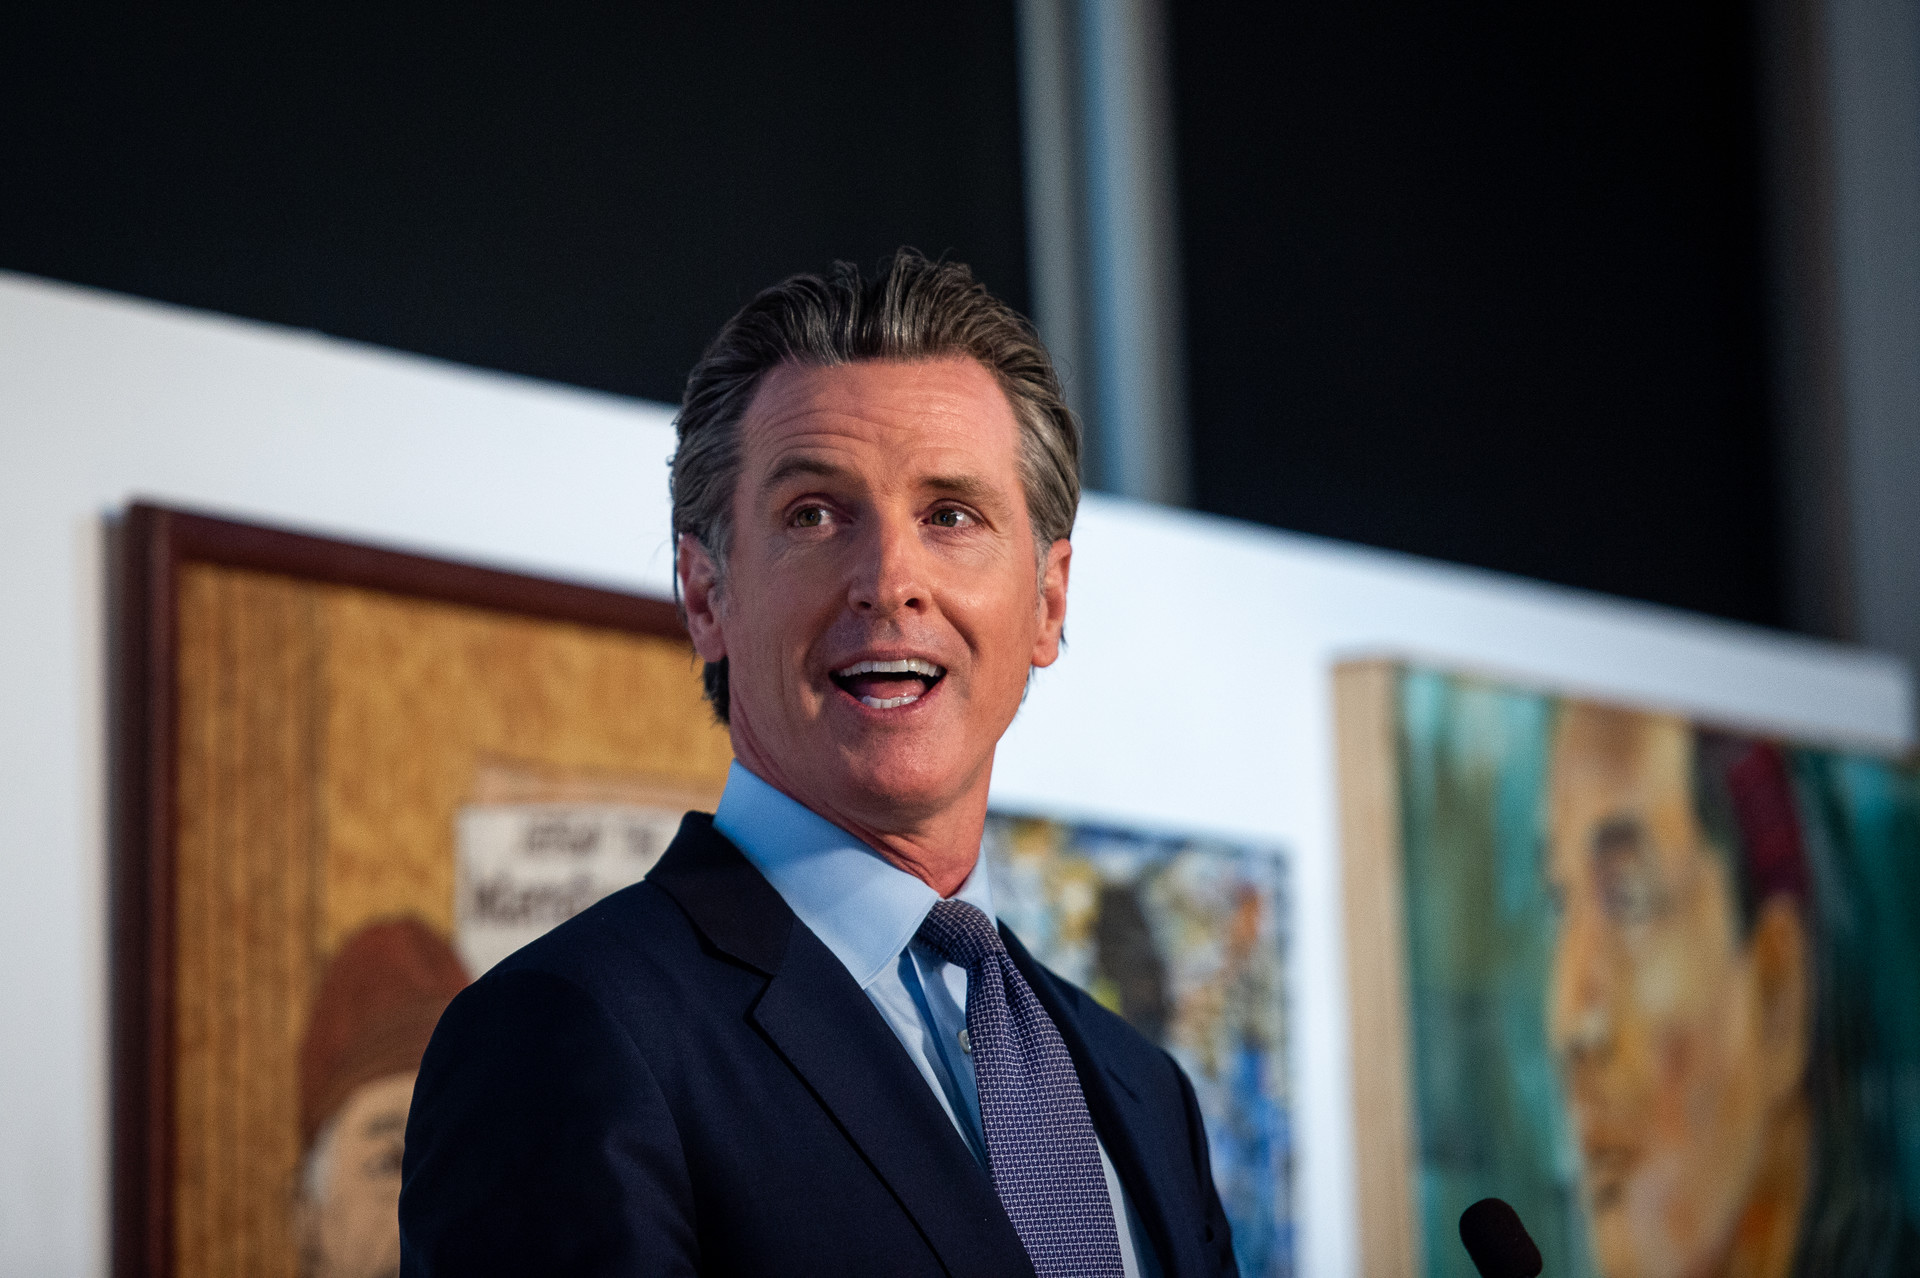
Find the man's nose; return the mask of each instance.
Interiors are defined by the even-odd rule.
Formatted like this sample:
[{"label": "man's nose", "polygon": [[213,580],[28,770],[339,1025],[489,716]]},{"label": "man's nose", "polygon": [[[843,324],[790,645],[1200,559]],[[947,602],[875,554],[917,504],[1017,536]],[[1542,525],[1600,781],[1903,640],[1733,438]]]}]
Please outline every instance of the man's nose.
[{"label": "man's nose", "polygon": [[1549,1036],[1556,1054],[1570,1067],[1603,1055],[1613,1042],[1613,1020],[1603,947],[1592,923],[1570,916],[1563,921],[1555,951],[1549,993]]},{"label": "man's nose", "polygon": [[888,616],[901,611],[918,611],[926,606],[928,595],[924,574],[923,548],[912,520],[880,519],[869,524],[871,531],[851,579],[848,604],[857,612],[878,616]]}]

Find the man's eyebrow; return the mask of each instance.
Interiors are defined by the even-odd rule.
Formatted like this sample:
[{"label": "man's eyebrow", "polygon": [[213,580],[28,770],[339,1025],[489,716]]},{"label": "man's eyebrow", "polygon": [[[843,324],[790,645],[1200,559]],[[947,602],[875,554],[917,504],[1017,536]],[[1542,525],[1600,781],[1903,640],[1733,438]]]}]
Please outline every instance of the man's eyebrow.
[{"label": "man's eyebrow", "polygon": [[994,487],[978,477],[969,475],[930,476],[920,481],[922,487],[939,493],[976,500],[983,500],[994,495]]},{"label": "man's eyebrow", "polygon": [[803,476],[832,479],[845,476],[848,471],[822,458],[799,453],[782,459],[767,474],[760,486],[763,491],[771,490],[790,479]]},{"label": "man's eyebrow", "polygon": [[374,1116],[365,1129],[366,1135],[377,1136],[404,1130],[407,1118],[403,1115],[387,1113]]},{"label": "man's eyebrow", "polygon": [[1612,816],[1600,823],[1591,838],[1590,850],[1595,856],[1616,857],[1628,854],[1644,855],[1645,828],[1635,816]]}]

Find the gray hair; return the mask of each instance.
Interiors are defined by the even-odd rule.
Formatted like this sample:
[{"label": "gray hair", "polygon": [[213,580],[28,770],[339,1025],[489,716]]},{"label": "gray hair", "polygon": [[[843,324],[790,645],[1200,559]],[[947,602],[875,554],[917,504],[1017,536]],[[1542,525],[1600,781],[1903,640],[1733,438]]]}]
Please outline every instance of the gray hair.
[{"label": "gray hair", "polygon": [[[836,263],[828,277],[798,274],[759,294],[726,323],[690,373],[676,423],[677,449],[671,462],[670,488],[674,537],[693,536],[713,560],[722,583],[731,547],[733,504],[741,463],[739,424],[765,373],[783,364],[826,367],[864,361],[908,361],[949,356],[972,357],[996,377],[1020,425],[1018,466],[1038,552],[1071,535],[1079,499],[1080,430],[1046,351],[1030,322],[988,292],[962,263],[932,261],[914,249],[902,248],[869,280],[852,263]],[[730,710],[725,659],[704,666],[705,694],[723,724]]]}]

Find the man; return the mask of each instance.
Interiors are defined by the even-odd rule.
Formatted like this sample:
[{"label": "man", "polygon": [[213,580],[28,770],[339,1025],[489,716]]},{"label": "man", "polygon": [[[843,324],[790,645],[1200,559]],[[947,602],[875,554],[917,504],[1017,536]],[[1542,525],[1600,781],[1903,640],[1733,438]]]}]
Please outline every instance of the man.
[{"label": "man", "polygon": [[878,279],[797,277],[759,296],[728,323],[689,378],[672,470],[678,585],[711,702],[729,729],[737,760],[716,815],[690,814],[653,873],[500,964],[451,1005],[423,1062],[409,1123],[401,1211],[403,1274],[1203,1275],[1236,1271],[1192,1089],[1168,1056],[1035,961],[995,923],[980,847],[994,752],[1034,670],[1056,660],[1064,621],[1080,446],[1049,361],[1026,323],[976,285],[965,268],[902,251]]},{"label": "man", "polygon": [[1861,981],[1822,977],[1815,946],[1814,875],[1786,757],[1772,744],[1696,728],[1677,718],[1570,702],[1557,723],[1550,787],[1550,882],[1562,905],[1547,1018],[1581,1152],[1589,1234],[1598,1270],[1612,1278],[1666,1275],[1909,1274],[1920,1266],[1920,1251],[1901,1202],[1889,1134],[1861,1086],[1871,1014],[1859,1005]]}]

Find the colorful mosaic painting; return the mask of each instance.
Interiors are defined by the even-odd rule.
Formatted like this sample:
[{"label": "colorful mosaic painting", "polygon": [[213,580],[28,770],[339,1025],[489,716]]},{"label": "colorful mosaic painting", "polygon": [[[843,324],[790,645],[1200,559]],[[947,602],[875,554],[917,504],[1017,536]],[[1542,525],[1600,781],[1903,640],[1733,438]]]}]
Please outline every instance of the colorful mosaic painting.
[{"label": "colorful mosaic painting", "polygon": [[1231,1224],[1241,1272],[1249,1278],[1276,1278],[1293,1273],[1292,1136],[1285,995],[1287,863],[1279,851],[997,814],[989,819],[986,845],[997,913],[1045,964],[1085,989],[1171,1053],[1192,1080],[1208,1130],[1213,1172]]}]

